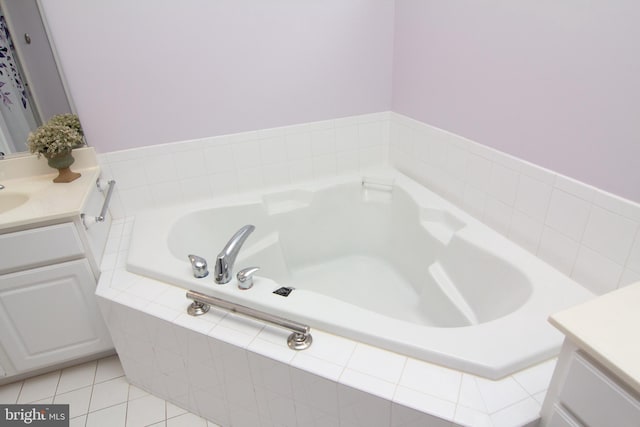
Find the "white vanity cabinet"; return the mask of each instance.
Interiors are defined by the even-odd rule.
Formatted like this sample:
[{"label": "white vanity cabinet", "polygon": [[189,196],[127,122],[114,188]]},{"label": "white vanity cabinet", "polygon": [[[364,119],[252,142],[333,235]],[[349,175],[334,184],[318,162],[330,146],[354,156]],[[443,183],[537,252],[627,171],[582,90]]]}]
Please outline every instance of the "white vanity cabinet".
[{"label": "white vanity cabinet", "polygon": [[[6,382],[12,377],[62,365],[78,359],[84,359],[110,351],[113,347],[110,337],[101,317],[94,294],[99,274],[99,266],[110,225],[110,216],[86,230],[78,213],[70,217],[58,219],[54,225],[48,223],[0,234],[0,367],[0,375],[4,375]],[[95,187],[87,199],[84,209],[88,214],[97,215],[102,207],[103,195]]]},{"label": "white vanity cabinet", "polygon": [[570,343],[565,343],[554,377],[555,384],[550,387],[543,411],[543,426],[552,427],[574,426],[607,427],[611,426],[622,427],[635,427],[640,426],[640,401],[637,395],[605,368]]},{"label": "white vanity cabinet", "polygon": [[637,327],[640,323],[640,286],[639,282],[553,315],[550,319],[551,323],[563,332],[566,336],[541,412],[541,427],[587,426],[592,427],[640,427],[640,347],[638,343]]}]

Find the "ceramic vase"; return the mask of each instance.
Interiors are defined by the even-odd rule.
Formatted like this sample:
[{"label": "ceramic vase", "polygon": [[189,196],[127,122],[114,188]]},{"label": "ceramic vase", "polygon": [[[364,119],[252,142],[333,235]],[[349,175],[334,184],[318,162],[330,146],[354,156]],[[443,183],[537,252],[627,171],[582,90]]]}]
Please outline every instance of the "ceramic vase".
[{"label": "ceramic vase", "polygon": [[68,183],[73,181],[81,176],[81,174],[74,172],[70,170],[70,166],[74,163],[75,159],[73,158],[71,150],[70,151],[56,155],[58,156],[47,157],[48,165],[53,168],[58,170],[59,173],[57,177],[53,179],[53,183]]}]

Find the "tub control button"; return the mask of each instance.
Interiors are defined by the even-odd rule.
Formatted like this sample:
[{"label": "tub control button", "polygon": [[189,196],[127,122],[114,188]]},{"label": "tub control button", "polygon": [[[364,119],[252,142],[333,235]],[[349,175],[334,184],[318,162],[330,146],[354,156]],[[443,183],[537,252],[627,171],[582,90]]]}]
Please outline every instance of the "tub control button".
[{"label": "tub control button", "polygon": [[253,274],[261,268],[259,267],[249,267],[239,271],[237,274],[238,284],[238,288],[244,290],[250,289],[253,285]]},{"label": "tub control button", "polygon": [[274,291],[273,292],[273,293],[284,297],[288,297],[290,293],[294,290],[294,288],[288,287],[281,287]]}]

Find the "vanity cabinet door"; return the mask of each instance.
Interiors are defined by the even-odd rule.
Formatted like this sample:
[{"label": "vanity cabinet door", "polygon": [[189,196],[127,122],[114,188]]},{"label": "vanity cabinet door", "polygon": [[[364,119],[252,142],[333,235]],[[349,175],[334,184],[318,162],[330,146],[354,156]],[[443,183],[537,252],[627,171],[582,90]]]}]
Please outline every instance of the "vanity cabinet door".
[{"label": "vanity cabinet door", "polygon": [[580,427],[580,424],[568,413],[559,405],[555,405],[554,409],[548,422],[547,427]]},{"label": "vanity cabinet door", "polygon": [[99,313],[94,294],[96,282],[86,259],[63,263],[0,276],[0,343],[18,372],[21,372],[63,362],[109,349],[113,347],[108,333]]},{"label": "vanity cabinet door", "polygon": [[593,427],[638,427],[640,423],[640,401],[621,387],[615,379],[592,363],[579,352],[573,354],[566,379],[558,395],[560,402],[587,425]]}]

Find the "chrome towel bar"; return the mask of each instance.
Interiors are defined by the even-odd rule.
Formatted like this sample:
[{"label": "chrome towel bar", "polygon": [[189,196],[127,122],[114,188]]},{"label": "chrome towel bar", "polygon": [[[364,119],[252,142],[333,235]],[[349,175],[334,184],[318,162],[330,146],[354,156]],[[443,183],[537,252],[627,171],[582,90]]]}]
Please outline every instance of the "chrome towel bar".
[{"label": "chrome towel bar", "polygon": [[296,350],[303,350],[309,347],[312,343],[312,339],[309,326],[287,319],[237,304],[204,294],[196,291],[191,290],[186,293],[187,298],[194,301],[188,308],[188,314],[195,316],[201,315],[206,313],[211,305],[257,319],[292,331],[292,334],[287,338],[287,343],[290,348]]},{"label": "chrome towel bar", "polygon": [[99,216],[95,217],[97,222],[101,222],[105,219],[110,202],[110,201],[116,182],[115,180],[109,180],[108,183],[108,190]]},{"label": "chrome towel bar", "polygon": [[[87,218],[87,215],[84,213],[81,214],[81,218],[85,229],[88,229],[90,225],[96,222],[103,222],[106,218],[107,213],[110,202],[116,181],[114,180],[109,180],[107,193],[100,213],[98,216],[91,218]],[[101,192],[105,190],[103,190],[100,184],[99,178],[96,182],[98,188]]]}]

